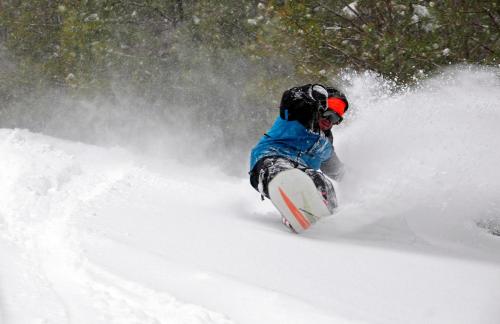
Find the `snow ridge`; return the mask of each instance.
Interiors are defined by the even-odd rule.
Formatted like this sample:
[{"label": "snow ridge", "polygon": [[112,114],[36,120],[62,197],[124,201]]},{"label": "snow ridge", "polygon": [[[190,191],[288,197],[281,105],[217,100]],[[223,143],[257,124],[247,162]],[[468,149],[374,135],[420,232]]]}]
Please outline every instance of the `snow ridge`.
[{"label": "snow ridge", "polygon": [[[42,142],[25,130],[1,131],[2,141],[0,145],[4,167],[0,173],[1,190],[0,195],[1,237],[19,250],[25,270],[24,275],[44,289],[40,291],[34,287],[22,294],[33,294],[33,308],[38,308],[35,312],[38,322],[43,323],[201,323],[233,323],[226,317],[198,306],[180,302],[168,294],[119,278],[89,261],[80,245],[81,233],[74,221],[75,215],[87,213],[92,200],[108,191],[134,169],[104,170],[94,174],[88,174],[73,156]],[[26,319],[17,313],[6,314],[9,323],[27,323]],[[22,296],[13,296],[12,303],[21,302]],[[13,274],[4,273],[7,278]],[[44,299],[43,305],[37,303]]]}]

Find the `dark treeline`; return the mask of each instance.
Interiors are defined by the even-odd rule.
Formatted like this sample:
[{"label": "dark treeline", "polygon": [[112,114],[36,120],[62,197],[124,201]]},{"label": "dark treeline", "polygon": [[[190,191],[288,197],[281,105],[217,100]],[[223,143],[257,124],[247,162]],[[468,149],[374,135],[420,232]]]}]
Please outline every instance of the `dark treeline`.
[{"label": "dark treeline", "polygon": [[263,130],[255,127],[270,119],[280,94],[286,87],[307,82],[331,82],[342,69],[371,70],[399,83],[412,82],[444,66],[459,63],[498,65],[500,17],[497,1],[457,0],[413,1],[388,1],[360,0],[355,2],[332,0],[303,1],[281,0],[267,1],[245,0],[236,1],[224,0],[77,0],[0,0],[0,109],[31,96],[43,95],[49,89],[57,89],[73,97],[114,96],[123,85],[129,94],[139,95],[150,103],[169,103],[163,109],[175,106],[196,107],[198,126],[218,129],[225,144],[235,145]]}]

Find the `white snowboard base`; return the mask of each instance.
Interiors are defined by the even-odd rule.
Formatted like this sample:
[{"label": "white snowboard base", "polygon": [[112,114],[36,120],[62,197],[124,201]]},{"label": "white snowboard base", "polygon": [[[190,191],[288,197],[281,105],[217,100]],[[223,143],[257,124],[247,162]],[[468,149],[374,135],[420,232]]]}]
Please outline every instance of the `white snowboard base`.
[{"label": "white snowboard base", "polygon": [[303,172],[297,169],[291,169],[279,173],[268,185],[269,196],[271,200],[283,217],[287,219],[297,233],[305,231],[320,218],[331,214],[311,178]]}]

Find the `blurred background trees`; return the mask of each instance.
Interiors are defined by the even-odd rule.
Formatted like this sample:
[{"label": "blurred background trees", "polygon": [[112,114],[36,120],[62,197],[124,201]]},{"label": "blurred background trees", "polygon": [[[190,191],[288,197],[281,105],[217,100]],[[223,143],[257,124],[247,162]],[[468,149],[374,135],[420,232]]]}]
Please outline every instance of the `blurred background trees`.
[{"label": "blurred background trees", "polygon": [[301,40],[299,47],[302,54],[296,53],[295,57],[300,59],[296,63],[303,70],[314,74],[322,71],[333,72],[340,67],[350,66],[359,70],[371,70],[404,83],[444,65],[458,63],[473,63],[494,64],[498,57],[499,43],[499,9],[494,1],[445,0],[441,1],[384,1],[362,0],[348,4],[344,1],[293,1],[284,6],[280,13],[283,23],[294,38]]},{"label": "blurred background trees", "polygon": [[[203,64],[223,71],[228,62],[252,65],[254,73],[249,76],[269,85],[296,82],[304,79],[326,79],[346,67],[362,70],[371,70],[402,82],[407,82],[441,66],[456,63],[498,64],[500,17],[497,1],[451,0],[429,1],[385,1],[361,0],[350,3],[336,0],[307,1],[299,0],[242,1],[186,0],[141,1],[91,0],[74,1],[64,0],[1,0],[0,5],[0,42],[10,55],[12,61],[31,77],[22,80],[33,87],[43,76],[44,82],[84,90],[105,88],[115,77],[122,77],[146,89],[150,89],[150,83],[164,82],[166,88],[174,81],[198,82],[195,75],[189,75]],[[172,68],[184,75],[171,75]]]},{"label": "blurred background trees", "polygon": [[54,89],[72,97],[91,98],[97,96],[116,97],[122,91],[151,103],[143,109],[155,109],[171,120],[180,113],[173,107],[189,107],[196,112],[196,126],[216,130],[223,147],[235,147],[258,136],[275,116],[275,110],[282,91],[290,86],[312,82],[332,83],[342,69],[371,70],[400,84],[411,83],[444,66],[459,63],[499,65],[500,10],[496,1],[458,0],[417,1],[399,0],[360,0],[352,2],[335,0],[238,0],[30,0],[0,0],[0,111],[13,102],[39,96]]}]

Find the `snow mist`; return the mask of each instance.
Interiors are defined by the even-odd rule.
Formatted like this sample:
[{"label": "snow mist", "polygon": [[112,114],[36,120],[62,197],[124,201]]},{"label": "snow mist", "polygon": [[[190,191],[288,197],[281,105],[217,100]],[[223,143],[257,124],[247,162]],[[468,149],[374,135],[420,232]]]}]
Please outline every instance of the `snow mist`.
[{"label": "snow mist", "polygon": [[469,231],[470,227],[480,225],[496,235],[500,221],[500,129],[500,85],[499,70],[466,66],[453,68],[422,82],[418,86],[400,91],[393,91],[391,84],[370,74],[357,75],[350,74],[343,78],[350,84],[348,92],[352,105],[349,121],[336,132],[336,148],[349,170],[344,183],[338,186],[345,216],[363,215],[365,223],[373,223],[388,217],[400,218],[417,236],[424,235],[427,240],[463,241],[465,232],[471,241],[467,244],[474,244],[476,231]]}]

